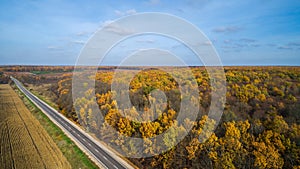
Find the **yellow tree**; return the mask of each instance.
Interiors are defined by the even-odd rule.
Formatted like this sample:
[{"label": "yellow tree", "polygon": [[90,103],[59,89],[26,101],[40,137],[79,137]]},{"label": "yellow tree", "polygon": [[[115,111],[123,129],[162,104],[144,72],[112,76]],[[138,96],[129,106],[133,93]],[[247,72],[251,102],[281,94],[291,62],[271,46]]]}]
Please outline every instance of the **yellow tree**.
[{"label": "yellow tree", "polygon": [[131,121],[126,118],[119,118],[119,120],[117,124],[118,131],[122,134],[126,135],[127,136],[131,136],[135,131],[130,122]]},{"label": "yellow tree", "polygon": [[213,164],[215,168],[241,168],[241,167],[246,165],[247,159],[249,157],[248,150],[249,152],[249,147],[248,147],[253,139],[253,137],[247,132],[250,127],[250,125],[248,121],[242,121],[240,122],[228,122],[224,123],[225,133],[224,137],[219,138],[217,144],[216,143],[214,148],[213,146],[209,153],[209,157],[213,160]]},{"label": "yellow tree", "polygon": [[260,168],[282,168],[284,161],[282,157],[281,156],[280,151],[284,151],[286,149],[285,148],[282,142],[280,134],[277,133],[270,130],[268,130],[259,136],[258,140],[253,143],[254,150],[253,152],[254,158],[255,156],[254,166]]}]

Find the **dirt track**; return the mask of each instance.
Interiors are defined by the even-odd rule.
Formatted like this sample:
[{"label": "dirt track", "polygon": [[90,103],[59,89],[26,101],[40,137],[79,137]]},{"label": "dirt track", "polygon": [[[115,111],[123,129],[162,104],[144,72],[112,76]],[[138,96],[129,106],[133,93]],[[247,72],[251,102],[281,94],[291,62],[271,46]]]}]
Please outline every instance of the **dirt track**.
[{"label": "dirt track", "polygon": [[0,85],[0,169],[13,168],[40,168],[67,169],[72,167],[70,165],[59,149],[44,129],[40,124],[29,111],[18,96],[12,89],[10,86],[5,84],[6,85]]}]

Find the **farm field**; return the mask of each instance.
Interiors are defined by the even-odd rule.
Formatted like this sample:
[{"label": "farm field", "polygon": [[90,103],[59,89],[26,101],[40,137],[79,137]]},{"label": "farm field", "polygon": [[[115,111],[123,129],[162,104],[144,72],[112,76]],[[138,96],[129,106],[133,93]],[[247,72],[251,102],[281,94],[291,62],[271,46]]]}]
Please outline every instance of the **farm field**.
[{"label": "farm field", "polygon": [[7,168],[61,168],[66,169],[71,167],[69,163],[41,125],[33,116],[30,112],[25,106],[21,100],[18,96],[8,84],[1,84],[0,87],[0,114],[1,112],[0,121],[0,168],[4,169]]}]

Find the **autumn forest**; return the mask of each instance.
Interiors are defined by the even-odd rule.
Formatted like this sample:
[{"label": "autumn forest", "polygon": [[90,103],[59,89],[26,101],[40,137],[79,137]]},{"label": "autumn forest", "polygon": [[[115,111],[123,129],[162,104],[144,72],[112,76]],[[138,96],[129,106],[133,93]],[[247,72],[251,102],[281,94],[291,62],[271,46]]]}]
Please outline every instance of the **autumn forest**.
[{"label": "autumn forest", "polygon": [[[210,76],[204,67],[189,67],[195,79],[198,98],[186,98],[182,95],[179,84],[174,77],[180,78],[187,70],[183,68],[169,67],[173,75],[159,69],[155,68],[123,67],[118,78],[114,77],[116,67],[99,67],[96,74],[89,74],[90,67],[82,67],[74,73],[78,76],[95,80],[95,89],[91,89],[84,80],[79,84],[85,97],[79,98],[74,101],[72,97],[73,66],[2,66],[1,71],[1,83],[9,82],[9,76],[13,76],[18,79],[30,90],[53,105],[61,113],[100,140],[112,147],[119,147],[118,151],[122,154],[133,154],[138,151],[149,155],[148,157],[128,158],[132,163],[141,168],[296,168],[300,168],[300,67],[224,67],[226,79],[226,98],[219,98],[224,100],[224,108],[220,123],[207,116],[211,106],[211,92],[216,89],[211,87]],[[115,93],[112,89],[112,84],[121,85],[129,82],[128,90],[130,105],[122,105],[116,99]],[[176,120],[180,111],[187,113],[194,113],[196,120],[187,118],[181,121]],[[209,128],[215,127],[214,133],[209,133],[203,142],[198,137]],[[193,112],[188,108],[183,107],[181,103],[185,101],[197,106],[198,110]],[[140,146],[133,142],[127,143],[125,137],[135,137],[143,140]],[[175,131],[163,136],[162,140],[150,139],[165,132],[172,127]],[[177,140],[173,138],[187,132],[185,137],[173,146]],[[154,96],[157,89],[166,95],[162,98]],[[155,153],[163,149],[169,150],[159,154]],[[99,111],[94,111],[95,104],[95,100]],[[140,117],[144,121],[134,120],[135,117]],[[192,126],[188,132],[185,126]],[[119,131],[112,133],[112,129]]]}]

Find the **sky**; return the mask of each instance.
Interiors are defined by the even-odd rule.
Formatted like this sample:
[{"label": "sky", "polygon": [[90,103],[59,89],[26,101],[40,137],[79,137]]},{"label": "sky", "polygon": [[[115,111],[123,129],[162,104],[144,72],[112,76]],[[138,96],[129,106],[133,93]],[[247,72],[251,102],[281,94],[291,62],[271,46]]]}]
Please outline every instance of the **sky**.
[{"label": "sky", "polygon": [[[0,65],[75,65],[79,55],[86,42],[92,37],[94,33],[113,21],[119,18],[146,12],[158,12],[173,15],[181,18],[194,25],[204,33],[216,50],[223,65],[293,65],[300,66],[300,0],[274,0],[270,1],[254,0],[230,0],[226,1],[220,0],[129,0],[114,0],[110,1],[98,0],[31,0],[23,1],[11,0],[9,1],[0,1]],[[152,48],[162,48],[177,54],[188,64],[194,63],[191,53],[178,41],[155,35],[146,35],[128,38],[114,47],[101,64],[106,65],[117,65],[121,60],[119,55],[126,56],[141,49]],[[119,29],[118,34],[127,29]]]}]

